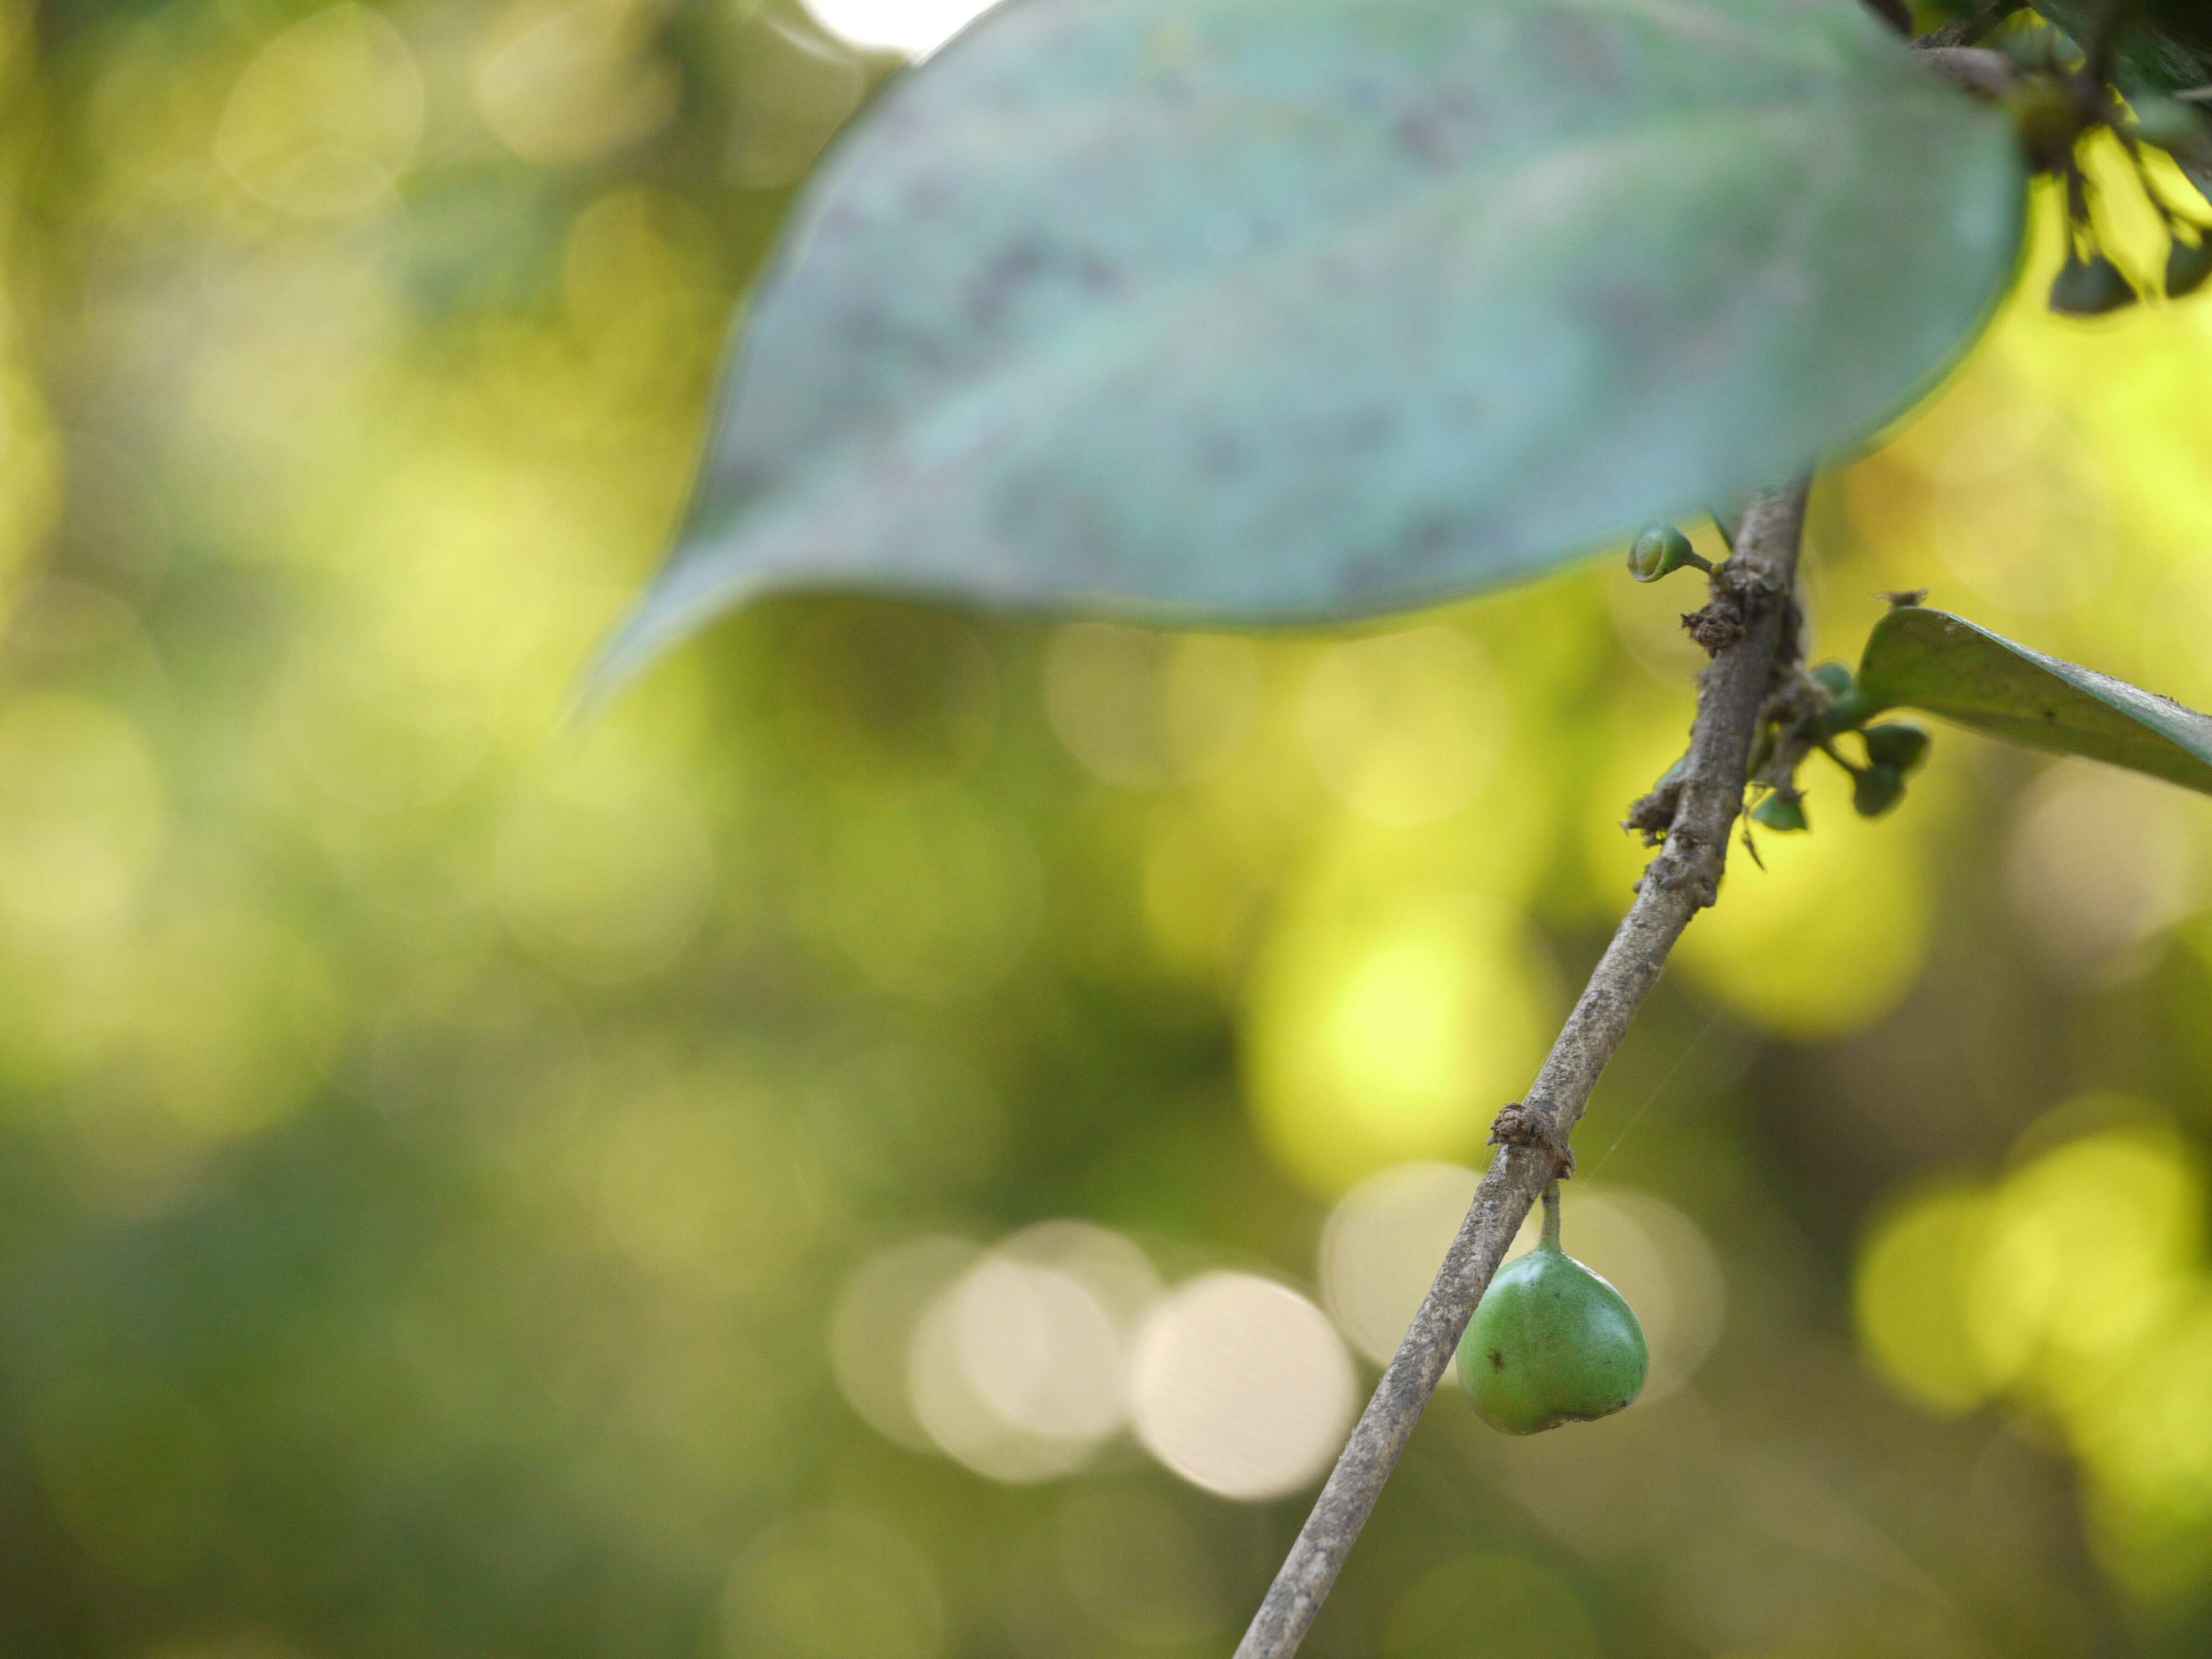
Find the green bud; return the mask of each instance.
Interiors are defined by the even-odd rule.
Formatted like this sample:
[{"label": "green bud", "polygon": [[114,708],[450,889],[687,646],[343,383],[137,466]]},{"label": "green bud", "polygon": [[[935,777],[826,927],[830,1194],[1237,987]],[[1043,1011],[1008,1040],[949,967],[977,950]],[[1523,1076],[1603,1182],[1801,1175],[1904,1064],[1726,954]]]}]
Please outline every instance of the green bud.
[{"label": "green bud", "polygon": [[1928,732],[1918,726],[1906,724],[1886,724],[1866,727],[1862,734],[1869,759],[1875,765],[1893,768],[1901,775],[1916,769],[1924,760],[1929,740]]},{"label": "green bud", "polygon": [[1750,812],[1752,821],[1775,833],[1796,833],[1808,830],[1809,823],[1800,795],[1777,791],[1768,796]]},{"label": "green bud", "polygon": [[2128,279],[2110,258],[2100,252],[2087,260],[2071,253],[2051,286],[2049,300],[2051,310],[2063,315],[2087,318],[2106,315],[2136,303],[2138,296]]},{"label": "green bud", "polygon": [[1840,699],[1850,693],[1854,684],[1854,677],[1850,668],[1841,662],[1827,662],[1811,670],[1811,678],[1826,690],[1832,699]]},{"label": "green bud", "polygon": [[1862,817],[1874,818],[1887,812],[1901,799],[1905,790],[1904,774],[1894,765],[1875,763],[1856,774],[1853,802],[1855,809]]},{"label": "green bud", "polygon": [[1493,1428],[1512,1435],[1533,1434],[1571,1422],[1593,1420],[1622,1410],[1639,1395],[1650,1367],[1646,1340],[1633,1310],[1614,1287],[1548,1241],[1499,1270],[1471,1319],[1455,1354],[1460,1380],[1479,1415]]},{"label": "green bud", "polygon": [[2188,150],[2209,137],[2204,114],[2189,104],[2175,98],[2150,94],[2134,100],[2130,135],[2140,142],[2169,151]]},{"label": "green bud", "polygon": [[1695,553],[1687,537],[1671,525],[1656,524],[1644,529],[1632,544],[1627,559],[1631,573],[1639,583],[1655,581],[1688,564],[1708,569],[1711,567]]},{"label": "green bud", "polygon": [[2171,245],[2165,276],[2165,292],[2170,299],[2181,299],[2198,289],[2212,275],[2212,236],[2202,236],[2193,244],[2176,238]]},{"label": "green bud", "polygon": [[1856,728],[1869,717],[1879,711],[1878,707],[1863,692],[1854,689],[1838,699],[1820,718],[1820,728],[1831,735]]}]

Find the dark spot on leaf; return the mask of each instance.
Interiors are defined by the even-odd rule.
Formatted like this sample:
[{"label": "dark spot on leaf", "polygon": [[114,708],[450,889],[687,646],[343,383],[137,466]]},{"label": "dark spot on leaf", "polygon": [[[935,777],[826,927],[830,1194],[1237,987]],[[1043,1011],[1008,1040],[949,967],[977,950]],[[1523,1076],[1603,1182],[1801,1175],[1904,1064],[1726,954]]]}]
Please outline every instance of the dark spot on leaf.
[{"label": "dark spot on leaf", "polygon": [[1380,409],[1366,408],[1353,413],[1344,420],[1341,434],[1343,446],[1347,452],[1359,453],[1372,451],[1387,441],[1391,433],[1391,422],[1388,414]]},{"label": "dark spot on leaf", "polygon": [[1024,242],[1006,250],[983,270],[969,306],[971,320],[979,330],[990,332],[1000,325],[1016,296],[1047,264],[1046,252],[1035,242]]},{"label": "dark spot on leaf", "polygon": [[1231,477],[1244,470],[1247,458],[1244,447],[1233,437],[1217,432],[1207,435],[1199,446],[1201,462],[1208,475],[1218,479]]},{"label": "dark spot on leaf", "polygon": [[1456,161],[1456,146],[1450,142],[1447,129],[1427,111],[1417,111],[1403,115],[1395,124],[1394,135],[1401,151],[1427,168],[1439,169]]}]

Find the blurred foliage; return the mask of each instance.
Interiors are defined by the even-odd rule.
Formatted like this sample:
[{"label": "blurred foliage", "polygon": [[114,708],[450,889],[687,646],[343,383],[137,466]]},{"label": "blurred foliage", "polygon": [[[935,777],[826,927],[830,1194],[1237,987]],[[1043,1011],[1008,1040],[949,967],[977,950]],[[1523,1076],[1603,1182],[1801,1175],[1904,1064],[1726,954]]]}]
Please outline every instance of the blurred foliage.
[{"label": "blurred foliage", "polygon": [[[1635,586],[1616,563],[1360,636],[1179,637],[821,598],[760,608],[670,662],[586,732],[560,725],[574,674],[677,517],[722,334],[799,174],[892,60],[848,48],[793,9],[451,0],[398,5],[0,5],[0,1652],[179,1659],[465,1655],[1135,1656],[1224,1651],[1296,1524],[1353,1361],[1386,1342],[1499,1102],[1516,1092],[1626,897],[1639,856],[1613,823],[1673,757],[1688,721],[1687,589]],[[1322,1655],[1771,1656],[2202,1653],[2212,1632],[2212,1430],[2203,1171],[2212,1136],[2212,806],[2174,790],[1943,732],[1903,808],[1867,826],[1815,775],[1810,836],[1765,838],[1688,943],[1593,1107],[1567,1227],[1653,1330],[1653,1397],[1608,1424],[1509,1443],[1440,1401],[1314,1639]],[[1819,655],[1853,658],[1885,589],[1910,588],[2052,653],[2212,704],[2212,309],[2163,308],[2086,328],[2026,303],[1927,415],[1818,496],[1811,604]],[[2050,212],[2027,292],[2058,259]]]}]

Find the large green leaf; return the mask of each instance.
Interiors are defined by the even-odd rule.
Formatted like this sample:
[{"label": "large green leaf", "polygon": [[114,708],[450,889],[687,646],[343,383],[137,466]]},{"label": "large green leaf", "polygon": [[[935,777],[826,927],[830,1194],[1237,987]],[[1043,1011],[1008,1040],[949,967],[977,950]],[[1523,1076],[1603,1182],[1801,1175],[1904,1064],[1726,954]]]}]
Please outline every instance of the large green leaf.
[{"label": "large green leaf", "polygon": [[748,316],[695,506],[670,564],[603,665],[613,677],[713,611],[762,590],[845,584],[1018,606],[1109,604],[1170,621],[1315,621],[1407,608],[1540,572],[1654,517],[1782,477],[1899,412],[1975,333],[2014,269],[2024,189],[2005,118],[1940,82],[1851,0],[1019,0],[890,88],[818,174]]},{"label": "large green leaf", "polygon": [[1863,656],[1858,688],[1878,708],[1908,705],[2026,746],[2105,761],[2212,794],[2212,718],[2108,676],[2045,655],[1949,614],[1918,606],[1893,610],[1876,623]]}]

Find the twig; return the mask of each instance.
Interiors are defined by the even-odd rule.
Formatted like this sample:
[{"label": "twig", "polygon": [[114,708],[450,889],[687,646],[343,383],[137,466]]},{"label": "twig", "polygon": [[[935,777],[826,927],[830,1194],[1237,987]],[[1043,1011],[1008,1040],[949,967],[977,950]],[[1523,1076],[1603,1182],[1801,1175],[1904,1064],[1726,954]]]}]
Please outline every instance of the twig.
[{"label": "twig", "polygon": [[1732,826],[1741,810],[1752,739],[1771,677],[1794,650],[1792,591],[1809,483],[1802,481],[1752,497],[1738,530],[1735,555],[1712,578],[1713,610],[1735,613],[1742,629],[1705,670],[1677,803],[1662,850],[1647,869],[1634,901],[1570,1016],[1526,1102],[1502,1112],[1495,1137],[1502,1141],[1440,1271],[1237,1651],[1237,1659],[1290,1659],[1305,1637],[1443,1372],[1471,1315],[1526,1214],[1565,1162],[1565,1144],[1601,1074],[1692,915],[1716,899]]},{"label": "twig", "polygon": [[1962,89],[1992,98],[2003,98],[2017,88],[2021,80],[2020,71],[2011,58],[1996,51],[1963,46],[1923,46],[1920,58],[1931,70]]}]

